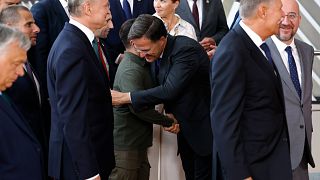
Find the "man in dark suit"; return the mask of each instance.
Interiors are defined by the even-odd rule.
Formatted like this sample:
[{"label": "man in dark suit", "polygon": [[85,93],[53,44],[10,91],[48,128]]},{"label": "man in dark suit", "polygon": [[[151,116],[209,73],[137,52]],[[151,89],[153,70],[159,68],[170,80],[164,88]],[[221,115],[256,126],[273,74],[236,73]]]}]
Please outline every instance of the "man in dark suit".
[{"label": "man in dark suit", "polygon": [[116,67],[119,62],[115,62],[119,59],[118,56],[124,52],[125,48],[122,43],[119,36],[119,32],[121,25],[129,18],[127,18],[123,7],[124,1],[125,1],[129,4],[130,8],[131,18],[135,18],[139,16],[141,14],[151,14],[155,13],[152,0],[113,0],[114,1],[110,1],[110,7],[111,13],[113,17],[112,20],[114,27],[110,32],[106,40],[106,47],[108,48],[111,61],[113,62],[115,67]]},{"label": "man in dark suit", "polygon": [[1,162],[0,175],[1,179],[26,179],[41,180],[44,178],[44,174],[42,152],[41,146],[30,126],[16,107],[9,97],[1,92],[4,91],[11,86],[14,81],[20,76],[24,75],[23,65],[26,61],[27,56],[26,52],[29,48],[31,43],[22,33],[0,24],[0,105],[0,156]]},{"label": "man in dark suit", "polygon": [[[18,78],[14,83],[12,87],[8,88],[4,93],[9,96],[14,103],[30,125],[38,140],[41,144],[44,152],[45,165],[47,165],[47,158],[48,136],[49,132],[45,133],[45,123],[50,123],[50,120],[46,119],[43,115],[41,110],[42,104],[45,100],[42,95],[43,94],[41,90],[43,86],[40,86],[39,80],[37,76],[29,62],[30,57],[28,53],[28,59],[24,66],[24,70],[26,75]],[[0,15],[0,23],[2,23],[15,28],[23,32],[26,37],[30,39],[32,47],[36,44],[37,35],[40,30],[36,24],[29,9],[20,5],[16,5],[5,8]]]},{"label": "man in dark suit", "polygon": [[209,72],[209,60],[206,53],[199,43],[187,37],[183,36],[171,37],[167,32],[161,20],[150,15],[140,15],[135,21],[130,30],[128,37],[135,49],[139,52],[141,57],[145,57],[148,62],[152,62],[153,68],[152,68],[154,77],[158,83],[157,87],[151,89],[131,92],[129,98],[129,93],[121,93],[113,91],[112,99],[114,104],[123,103],[130,103],[131,98],[132,107],[137,111],[142,110],[148,106],[164,103],[166,112],[173,114],[180,124],[181,131],[178,135],[178,147],[187,180],[198,179],[211,180],[211,168],[212,134],[209,113],[210,100]]},{"label": "man in dark suit", "polygon": [[211,69],[211,119],[214,137],[214,159],[214,176],[221,172],[222,176],[217,179],[239,180],[240,179],[252,180],[256,179],[265,180],[288,180],[292,179],[288,138],[284,103],[281,83],[279,74],[271,57],[269,48],[264,42],[267,38],[273,34],[278,33],[279,29],[279,23],[284,14],[281,9],[282,5],[281,0],[264,0],[260,1],[250,0],[240,1],[240,14],[242,19],[239,24],[227,34],[221,42],[212,60]]},{"label": "man in dark suit", "polygon": [[52,111],[52,122],[49,146],[49,174],[56,179],[65,179],[69,180],[82,179],[99,179],[106,180],[115,164],[113,149],[113,114],[110,90],[108,78],[101,63],[97,57],[92,46],[92,42],[94,39],[94,32],[98,29],[106,25],[111,19],[108,0],[86,0],[83,2],[80,0],[69,0],[68,4],[70,15],[70,22],[66,24],[53,45],[48,58],[48,88]]},{"label": "man in dark suit", "polygon": [[283,91],[285,100],[286,114],[290,144],[290,154],[294,180],[309,180],[308,167],[309,163],[313,168],[315,165],[311,152],[312,122],[312,103],[312,71],[314,56],[314,51],[313,47],[304,42],[294,38],[299,26],[301,19],[299,11],[299,5],[296,0],[282,0],[283,5],[282,9],[286,15],[284,19],[281,21],[279,35],[273,36],[266,41],[271,50],[271,53],[282,80]]},{"label": "man in dark suit", "polygon": [[198,40],[203,47],[208,51],[212,50],[221,40],[228,31],[230,29],[228,28],[224,9],[221,0],[195,0],[197,1],[189,0],[181,0],[176,12],[183,19],[187,21],[192,24],[195,29]]}]

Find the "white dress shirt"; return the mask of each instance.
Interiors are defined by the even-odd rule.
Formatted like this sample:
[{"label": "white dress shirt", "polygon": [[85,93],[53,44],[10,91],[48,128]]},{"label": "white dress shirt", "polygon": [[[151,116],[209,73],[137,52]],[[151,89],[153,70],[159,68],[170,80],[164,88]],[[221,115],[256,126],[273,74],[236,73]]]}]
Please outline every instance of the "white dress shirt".
[{"label": "white dress shirt", "polygon": [[65,0],[59,0],[59,1],[64,9],[68,17],[70,17],[70,15],[68,9],[68,2]]},{"label": "white dress shirt", "polygon": [[299,57],[298,52],[296,46],[294,42],[294,38],[290,45],[288,45],[280,41],[277,37],[273,35],[272,37],[271,37],[277,48],[281,56],[283,62],[289,74],[290,74],[290,72],[288,60],[288,55],[285,49],[287,46],[291,46],[292,50],[292,55],[293,55],[297,70],[300,85],[301,87],[301,66]]},{"label": "white dress shirt", "polygon": [[242,22],[244,21],[240,21],[239,25],[240,23],[240,25],[249,37],[260,50],[264,55],[267,59],[267,57],[265,53],[260,47],[264,42],[265,41],[262,41],[261,37],[246,25]]},{"label": "white dress shirt", "polygon": [[[197,0],[196,3],[198,8],[199,18],[199,27],[201,30],[202,25],[203,15],[203,0]],[[191,14],[192,12],[194,1],[192,0],[187,0],[188,4],[190,8]]]}]

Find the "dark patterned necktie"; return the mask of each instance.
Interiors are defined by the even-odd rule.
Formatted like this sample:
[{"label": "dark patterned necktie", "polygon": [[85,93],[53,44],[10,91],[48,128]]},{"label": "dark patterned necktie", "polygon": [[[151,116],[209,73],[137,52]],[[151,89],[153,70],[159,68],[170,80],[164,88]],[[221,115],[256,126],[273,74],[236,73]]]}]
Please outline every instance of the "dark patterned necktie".
[{"label": "dark patterned necktie", "polygon": [[300,100],[301,98],[301,91],[300,84],[298,76],[296,64],[294,58],[292,54],[292,50],[291,46],[289,46],[285,48],[286,53],[287,51],[288,57],[288,62],[289,66],[290,76],[295,88],[297,93],[298,93]]},{"label": "dark patterned necktie", "polygon": [[132,18],[131,8],[129,2],[127,0],[123,0],[123,10],[125,14],[127,20]]},{"label": "dark patterned necktie", "polygon": [[197,0],[192,0],[194,1],[192,9],[192,14],[196,23],[197,27],[200,28],[199,23],[199,14],[197,4],[196,5]]}]

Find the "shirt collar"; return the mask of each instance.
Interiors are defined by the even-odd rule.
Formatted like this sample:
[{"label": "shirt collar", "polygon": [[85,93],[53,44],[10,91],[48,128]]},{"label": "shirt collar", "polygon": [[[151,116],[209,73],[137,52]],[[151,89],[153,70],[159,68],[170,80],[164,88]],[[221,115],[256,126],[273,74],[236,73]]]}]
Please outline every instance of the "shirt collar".
[{"label": "shirt collar", "polygon": [[67,6],[68,8],[68,2],[65,0],[59,0],[60,4],[61,2],[62,7],[66,8]]},{"label": "shirt collar", "polygon": [[274,35],[272,36],[271,37],[277,48],[280,52],[285,51],[285,49],[287,46],[291,46],[292,49],[296,49],[295,48],[294,38],[290,45],[288,45],[281,41]]},{"label": "shirt collar", "polygon": [[250,38],[254,43],[256,46],[260,48],[260,45],[264,43],[263,42],[260,36],[256,33],[249,27],[245,24],[244,25],[243,21],[240,21],[239,25],[240,23],[240,25]]},{"label": "shirt collar", "polygon": [[87,37],[91,44],[92,44],[92,42],[94,39],[94,34],[89,28],[77,21],[73,19],[72,18],[71,16],[69,23],[79,28]]}]

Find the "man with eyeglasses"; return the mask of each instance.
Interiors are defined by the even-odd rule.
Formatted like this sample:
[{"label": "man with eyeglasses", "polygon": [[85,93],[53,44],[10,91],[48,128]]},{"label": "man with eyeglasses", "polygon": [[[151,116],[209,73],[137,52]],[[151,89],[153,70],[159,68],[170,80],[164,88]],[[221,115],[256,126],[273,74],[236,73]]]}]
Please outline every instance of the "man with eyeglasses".
[{"label": "man with eyeglasses", "polygon": [[308,180],[308,162],[313,168],[315,165],[312,157],[311,150],[312,122],[311,112],[312,92],[312,70],[314,55],[313,47],[299,40],[294,38],[300,23],[301,19],[299,11],[299,6],[296,0],[282,0],[283,5],[282,10],[284,11],[285,15],[280,25],[279,34],[268,39],[267,43],[271,50],[272,56],[281,77],[284,95],[287,120],[290,144],[291,165],[292,167],[294,180]]}]

